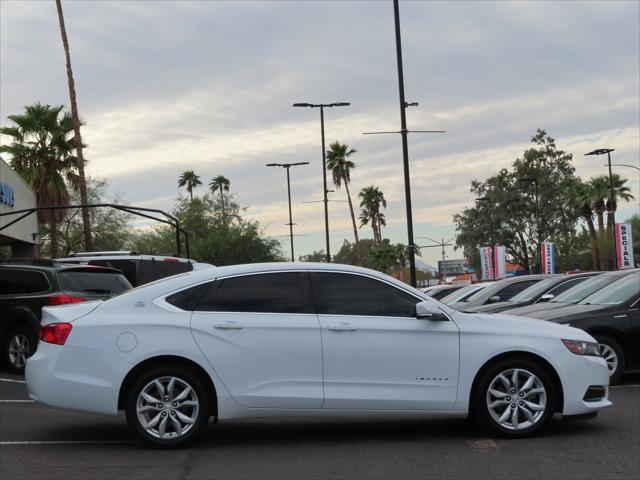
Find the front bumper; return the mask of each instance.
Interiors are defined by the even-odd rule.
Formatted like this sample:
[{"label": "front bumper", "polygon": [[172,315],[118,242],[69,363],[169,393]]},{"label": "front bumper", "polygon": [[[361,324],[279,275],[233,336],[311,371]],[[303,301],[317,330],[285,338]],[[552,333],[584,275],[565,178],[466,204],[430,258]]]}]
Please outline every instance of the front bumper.
[{"label": "front bumper", "polygon": [[55,407],[102,414],[117,415],[119,390],[122,380],[131,366],[117,357],[103,351],[68,345],[62,346],[39,342],[36,352],[27,362],[25,374],[29,397],[34,400]]},{"label": "front bumper", "polygon": [[[608,398],[609,382],[609,371],[605,360],[599,357],[576,355],[565,349],[558,352],[554,357],[557,370],[563,384],[564,401],[562,415],[580,415],[594,412],[612,405]],[[585,396],[590,388],[595,386],[604,388],[604,394],[599,400],[585,400]]]}]

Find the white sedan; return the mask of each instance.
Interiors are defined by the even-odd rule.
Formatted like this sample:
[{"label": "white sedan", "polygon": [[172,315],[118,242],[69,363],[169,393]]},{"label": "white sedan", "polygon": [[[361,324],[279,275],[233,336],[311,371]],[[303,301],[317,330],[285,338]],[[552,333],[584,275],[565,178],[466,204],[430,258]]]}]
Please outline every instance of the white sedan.
[{"label": "white sedan", "polygon": [[186,273],[135,289],[109,300],[44,309],[38,349],[27,362],[26,377],[30,398],[51,406],[112,415],[123,409],[130,425],[141,437],[161,447],[180,446],[203,432],[211,416],[220,419],[273,416],[397,415],[470,414],[491,432],[516,437],[532,434],[548,423],[554,413],[589,416],[612,404],[608,401],[608,369],[593,338],[581,330],[545,322],[501,315],[462,314],[387,276],[371,270],[343,265],[291,263],[229,266]]}]

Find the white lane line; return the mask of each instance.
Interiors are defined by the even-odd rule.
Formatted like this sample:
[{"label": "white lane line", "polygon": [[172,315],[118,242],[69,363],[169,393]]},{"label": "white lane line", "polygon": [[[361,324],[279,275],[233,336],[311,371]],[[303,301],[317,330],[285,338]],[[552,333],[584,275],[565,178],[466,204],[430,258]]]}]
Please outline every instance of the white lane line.
[{"label": "white lane line", "polygon": [[26,382],[27,381],[21,380],[17,380],[4,378],[0,378],[0,381],[14,383],[18,383],[25,384]]},{"label": "white lane line", "polygon": [[631,384],[629,385],[620,385],[612,386],[608,387],[611,389],[620,388],[636,388],[640,387],[640,384]]},{"label": "white lane line", "polygon": [[0,403],[35,403],[35,401],[34,400],[24,399],[2,399],[1,401],[0,399]]},{"label": "white lane line", "polygon": [[89,444],[124,444],[141,443],[138,441],[128,441],[124,440],[120,441],[116,440],[112,441],[104,441],[96,440],[98,441],[86,440],[72,440],[68,441],[0,441],[0,446],[19,445],[66,445]]}]

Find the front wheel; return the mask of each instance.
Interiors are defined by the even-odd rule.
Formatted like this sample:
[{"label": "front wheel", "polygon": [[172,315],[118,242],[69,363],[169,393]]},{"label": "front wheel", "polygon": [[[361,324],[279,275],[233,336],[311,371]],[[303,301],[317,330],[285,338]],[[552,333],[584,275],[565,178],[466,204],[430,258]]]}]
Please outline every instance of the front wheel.
[{"label": "front wheel", "polygon": [[26,361],[35,351],[37,343],[37,338],[28,326],[22,325],[18,325],[10,330],[6,338],[3,351],[4,361],[10,371],[21,374],[25,372]]},{"label": "front wheel", "polygon": [[162,448],[175,448],[183,446],[192,441],[201,434],[207,425],[211,410],[211,394],[200,377],[189,370],[177,367],[156,367],[138,377],[129,393],[126,406],[126,417],[131,428],[146,441]]},{"label": "front wheel", "polygon": [[484,429],[489,432],[509,437],[523,437],[531,435],[543,428],[553,416],[556,395],[554,384],[549,374],[534,362],[525,359],[501,361],[483,373],[477,384],[472,404],[474,416]]}]

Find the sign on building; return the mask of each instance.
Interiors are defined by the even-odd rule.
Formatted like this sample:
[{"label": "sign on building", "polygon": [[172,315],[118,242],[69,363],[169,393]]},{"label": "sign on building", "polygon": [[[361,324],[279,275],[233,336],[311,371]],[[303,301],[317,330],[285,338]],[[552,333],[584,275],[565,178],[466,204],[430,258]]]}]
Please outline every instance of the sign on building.
[{"label": "sign on building", "polygon": [[618,269],[626,269],[634,267],[634,259],[632,241],[632,235],[631,224],[626,223],[622,224],[616,224],[615,232],[617,252],[617,263]]}]

